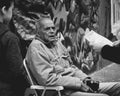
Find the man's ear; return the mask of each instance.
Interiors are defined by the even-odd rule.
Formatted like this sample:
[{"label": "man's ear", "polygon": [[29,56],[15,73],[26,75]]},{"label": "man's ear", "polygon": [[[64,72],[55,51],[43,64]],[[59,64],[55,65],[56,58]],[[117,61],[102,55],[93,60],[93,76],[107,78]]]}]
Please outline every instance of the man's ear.
[{"label": "man's ear", "polygon": [[1,11],[2,11],[3,14],[7,13],[6,12],[5,6],[3,6]]}]

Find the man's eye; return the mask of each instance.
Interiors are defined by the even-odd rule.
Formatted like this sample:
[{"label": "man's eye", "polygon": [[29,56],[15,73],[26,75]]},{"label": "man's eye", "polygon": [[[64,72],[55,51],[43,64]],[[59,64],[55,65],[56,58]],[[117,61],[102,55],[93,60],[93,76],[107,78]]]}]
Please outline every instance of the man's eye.
[{"label": "man's eye", "polygon": [[55,30],[55,27],[50,27],[54,30]]},{"label": "man's eye", "polygon": [[55,30],[55,27],[46,27],[45,30],[50,30],[51,29]]},{"label": "man's eye", "polygon": [[46,27],[48,28],[45,28],[45,30],[50,30],[50,27]]}]

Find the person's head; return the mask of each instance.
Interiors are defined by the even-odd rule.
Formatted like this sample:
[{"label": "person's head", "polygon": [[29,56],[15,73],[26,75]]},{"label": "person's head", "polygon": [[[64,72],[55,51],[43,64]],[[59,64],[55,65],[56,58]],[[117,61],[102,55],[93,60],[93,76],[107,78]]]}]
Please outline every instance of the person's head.
[{"label": "person's head", "polygon": [[12,17],[12,13],[14,6],[14,0],[0,0],[0,22],[1,22],[5,23],[4,22],[6,23],[10,21]]},{"label": "person's head", "polygon": [[37,34],[39,37],[41,39],[45,42],[47,43],[56,41],[57,38],[55,26],[53,22],[50,18],[43,18],[39,20],[38,20],[36,24],[37,30]]}]

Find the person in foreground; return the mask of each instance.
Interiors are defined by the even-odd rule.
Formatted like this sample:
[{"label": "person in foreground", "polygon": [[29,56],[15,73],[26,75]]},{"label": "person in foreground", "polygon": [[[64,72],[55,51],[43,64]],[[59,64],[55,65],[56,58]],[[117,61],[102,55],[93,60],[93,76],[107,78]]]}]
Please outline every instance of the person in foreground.
[{"label": "person in foreground", "polygon": [[65,94],[65,96],[120,96],[120,84],[119,82],[103,83],[99,83],[99,81],[96,81],[84,73],[73,64],[70,57],[68,52],[66,49],[59,40],[56,34],[56,31],[55,26],[53,22],[50,18],[43,18],[37,21],[37,33],[35,38],[30,45],[27,52],[26,56],[25,60],[26,59],[28,66],[33,74],[38,84],[42,85],[51,86],[55,86],[59,85],[64,87],[65,88],[63,94]]},{"label": "person in foreground", "polygon": [[17,36],[13,33],[11,31],[9,27],[8,28],[10,19],[11,21],[12,15],[12,11],[14,7],[14,0],[0,0],[0,96],[23,96],[24,94],[25,86],[24,88],[25,82],[24,83],[25,77],[23,73],[22,66],[23,65],[22,63],[23,61],[21,53],[19,46],[19,40]]},{"label": "person in foreground", "polygon": [[[106,42],[102,40],[101,41],[100,40],[98,44],[98,42],[93,42],[89,40],[88,39],[89,44],[94,50],[95,51],[99,53],[100,53],[101,56],[105,59],[109,60],[118,64],[120,64],[120,57],[119,59],[120,55],[120,40],[119,39],[115,41],[110,44],[109,43],[103,44]],[[90,32],[94,32],[92,29]]]},{"label": "person in foreground", "polygon": [[[109,60],[118,64],[120,64],[120,57],[119,59],[120,55],[120,40],[116,40],[118,41],[113,42],[113,46],[107,45],[106,45],[102,47],[98,49],[100,49],[100,53],[103,58]],[[97,49],[97,48],[96,47],[96,49]]]}]

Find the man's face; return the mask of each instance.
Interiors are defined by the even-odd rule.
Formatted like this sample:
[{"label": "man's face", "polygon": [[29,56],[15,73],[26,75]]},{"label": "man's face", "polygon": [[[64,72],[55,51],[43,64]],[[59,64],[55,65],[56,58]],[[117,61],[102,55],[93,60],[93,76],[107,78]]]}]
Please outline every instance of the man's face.
[{"label": "man's face", "polygon": [[46,42],[53,42],[57,40],[55,39],[57,39],[55,26],[52,20],[50,19],[45,19],[42,21],[43,27],[44,28],[42,28],[40,33],[41,37],[41,39],[42,39]]}]

